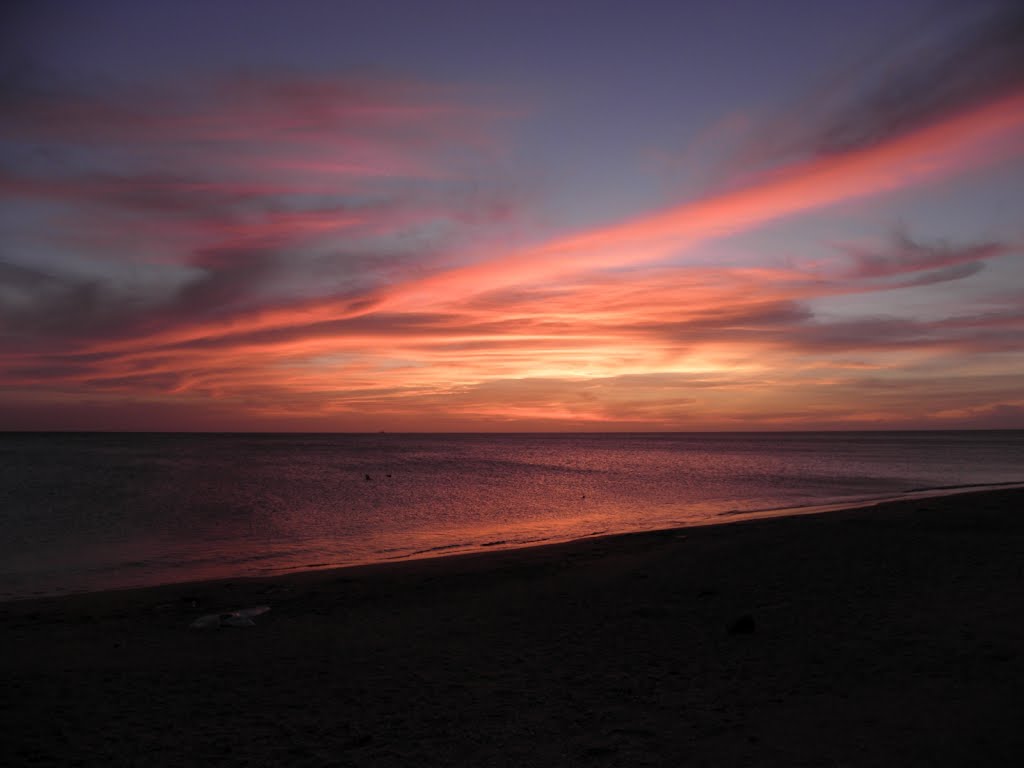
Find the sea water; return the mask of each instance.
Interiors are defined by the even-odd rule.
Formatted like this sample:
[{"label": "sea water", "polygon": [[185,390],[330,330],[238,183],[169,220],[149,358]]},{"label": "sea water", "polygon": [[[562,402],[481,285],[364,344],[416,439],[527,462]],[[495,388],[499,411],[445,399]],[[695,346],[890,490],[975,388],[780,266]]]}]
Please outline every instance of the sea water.
[{"label": "sea water", "polygon": [[832,504],[855,504],[924,490],[1024,482],[1024,431],[790,433],[330,435],[0,433],[0,599],[226,577],[274,575],[291,571],[546,543],[602,534],[655,529],[733,519],[746,513]]}]

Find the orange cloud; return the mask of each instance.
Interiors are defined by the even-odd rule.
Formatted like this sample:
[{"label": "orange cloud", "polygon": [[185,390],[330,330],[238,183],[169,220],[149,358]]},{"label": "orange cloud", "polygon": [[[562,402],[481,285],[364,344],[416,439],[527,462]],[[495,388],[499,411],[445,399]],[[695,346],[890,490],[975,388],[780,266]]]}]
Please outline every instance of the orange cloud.
[{"label": "orange cloud", "polygon": [[506,285],[529,283],[584,271],[638,265],[667,258],[701,242],[842,201],[884,193],[981,164],[1024,149],[1020,132],[1024,125],[1024,90],[886,142],[847,153],[823,157],[779,172],[733,192],[616,225],[551,242],[534,249],[449,272],[394,289],[380,306],[412,306],[493,289]]},{"label": "orange cloud", "polygon": [[332,299],[238,314],[215,322],[175,328],[152,336],[97,345],[93,351],[110,351],[293,326],[297,327],[351,318],[374,312],[406,312],[434,306],[450,306],[479,294],[517,285],[529,285],[595,271],[643,265],[674,257],[706,241],[847,200],[881,194],[977,166],[1024,150],[1024,95],[1022,91],[882,143],[848,153],[823,157],[781,170],[734,191],[614,225],[544,243],[536,247],[366,293],[355,299]]},{"label": "orange cloud", "polygon": [[[184,290],[174,311],[145,317],[138,327],[93,334],[52,350],[9,350],[3,356],[8,386],[22,391],[42,383],[61,391],[87,391],[213,402],[276,423],[307,424],[315,416],[325,428],[366,425],[374,418],[406,425],[430,423],[431,413],[464,425],[479,420],[506,425],[575,424],[660,428],[860,422],[906,415],[981,413],[1015,401],[999,367],[977,377],[974,400],[966,396],[969,386],[937,393],[918,372],[895,382],[869,380],[864,372],[887,367],[898,356],[900,370],[919,371],[951,353],[1006,354],[1012,367],[1019,332],[1024,330],[1024,307],[1009,305],[982,316],[963,315],[929,322],[887,317],[823,321],[806,307],[814,299],[962,278],[1013,249],[996,244],[959,249],[905,249],[902,255],[854,253],[852,269],[838,275],[799,269],[702,265],[683,257],[701,243],[840,202],[879,195],[1012,156],[1024,149],[1024,92],[1017,92],[875,144],[782,168],[723,194],[432,274],[408,277],[409,264],[378,271],[373,280],[321,298],[254,301],[252,295],[272,279],[277,247],[309,241],[326,250],[353,234],[389,238],[417,221],[417,209],[330,207],[270,210],[248,219],[243,211],[197,225],[199,247],[189,257],[196,268],[220,267],[189,302]],[[16,276],[26,289],[88,301],[88,284],[58,285],[46,274],[24,271]],[[163,212],[188,202],[171,192],[153,202]],[[320,170],[347,176],[353,167],[329,160]],[[296,126],[284,119],[261,131],[290,131]],[[923,394],[947,404],[941,412],[919,400]],[[259,268],[272,275],[262,282],[247,282]],[[243,251],[249,260],[236,264],[233,257]],[[239,128],[217,125],[227,136]]]}]

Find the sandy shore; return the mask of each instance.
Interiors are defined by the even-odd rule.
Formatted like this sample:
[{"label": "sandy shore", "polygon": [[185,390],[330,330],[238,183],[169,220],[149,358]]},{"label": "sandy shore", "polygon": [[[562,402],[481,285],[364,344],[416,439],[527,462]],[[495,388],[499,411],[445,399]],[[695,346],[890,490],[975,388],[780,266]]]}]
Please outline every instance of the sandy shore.
[{"label": "sandy shore", "polygon": [[[0,604],[0,750],[6,765],[708,765],[1024,765],[1024,490],[1006,490],[885,504],[875,508],[589,540],[556,546],[303,574],[278,579],[204,583]],[[260,604],[272,607],[249,628],[189,630],[200,614]]]}]

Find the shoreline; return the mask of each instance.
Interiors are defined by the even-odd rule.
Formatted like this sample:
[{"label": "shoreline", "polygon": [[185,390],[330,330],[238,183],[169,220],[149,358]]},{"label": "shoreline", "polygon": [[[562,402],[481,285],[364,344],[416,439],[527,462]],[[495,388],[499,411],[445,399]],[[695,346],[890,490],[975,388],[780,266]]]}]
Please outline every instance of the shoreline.
[{"label": "shoreline", "polygon": [[1024,489],[1024,481],[1009,481],[996,483],[981,483],[913,489],[894,495],[884,494],[861,497],[857,500],[808,504],[799,506],[777,507],[745,511],[739,510],[718,513],[716,519],[706,524],[714,525],[718,523],[718,518],[732,518],[740,520],[798,516],[805,514],[819,514],[838,511],[867,509],[877,505],[895,502],[914,501],[990,491]]},{"label": "shoreline", "polygon": [[[905,500],[815,514],[740,520],[652,532],[617,534],[554,544],[255,578],[209,581],[0,603],[0,673],[8,683],[0,697],[0,714],[7,724],[0,747],[19,764],[241,764],[731,765],[915,765],[1016,764],[1023,755],[1024,617],[1024,490],[1017,488]],[[189,629],[198,616],[260,605],[271,608],[246,628]]]},{"label": "shoreline", "polygon": [[502,542],[473,545],[467,544],[453,552],[417,553],[343,564],[331,564],[320,567],[300,566],[277,568],[274,573],[248,574],[241,573],[202,579],[189,579],[76,591],[63,590],[18,596],[0,596],[0,607],[8,604],[79,597],[86,595],[191,586],[229,581],[254,580],[277,580],[305,574],[328,574],[338,571],[376,566],[527,550],[623,536],[661,535],[754,520],[796,517],[846,511],[853,512],[895,502],[909,502],[990,491],[1024,489],[1024,481],[948,486],[914,489],[896,495],[882,494],[841,501],[743,510],[730,510],[716,513],[714,517],[687,524],[662,528],[601,532],[578,537],[520,544]]}]

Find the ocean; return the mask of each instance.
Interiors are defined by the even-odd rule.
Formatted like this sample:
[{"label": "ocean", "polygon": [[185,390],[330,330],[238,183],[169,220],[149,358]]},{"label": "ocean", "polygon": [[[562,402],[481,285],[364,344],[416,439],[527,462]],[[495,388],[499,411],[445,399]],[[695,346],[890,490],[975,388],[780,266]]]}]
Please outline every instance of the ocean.
[{"label": "ocean", "polygon": [[822,505],[851,504],[921,492],[1024,482],[1024,431],[899,432],[576,434],[216,434],[0,433],[0,600],[226,577],[269,576],[294,571],[548,543],[610,533],[647,530],[730,520],[767,510],[796,511]]}]

